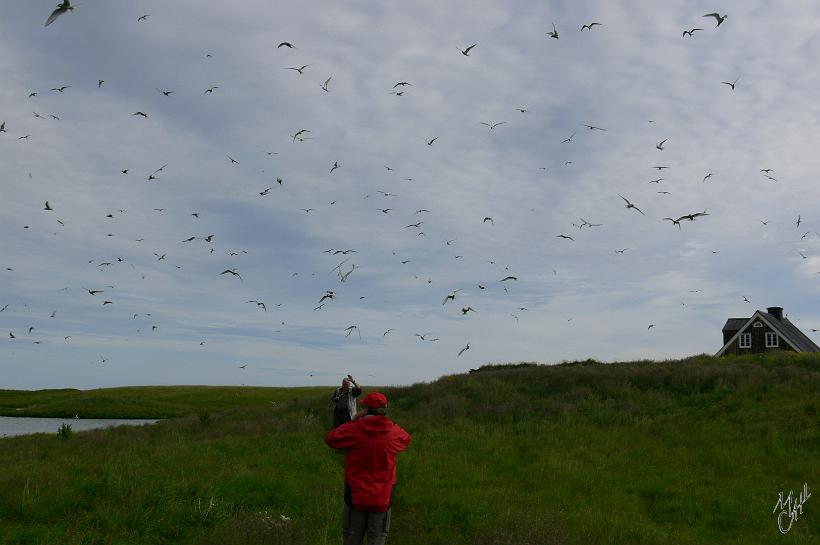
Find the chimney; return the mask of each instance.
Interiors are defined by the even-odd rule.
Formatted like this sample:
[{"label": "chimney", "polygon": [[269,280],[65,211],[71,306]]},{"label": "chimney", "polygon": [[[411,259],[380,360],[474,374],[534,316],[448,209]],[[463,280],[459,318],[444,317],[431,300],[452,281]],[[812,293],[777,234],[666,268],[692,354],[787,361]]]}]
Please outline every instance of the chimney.
[{"label": "chimney", "polygon": [[781,307],[768,307],[767,310],[768,313],[776,318],[777,320],[782,321],[783,317],[783,308]]}]

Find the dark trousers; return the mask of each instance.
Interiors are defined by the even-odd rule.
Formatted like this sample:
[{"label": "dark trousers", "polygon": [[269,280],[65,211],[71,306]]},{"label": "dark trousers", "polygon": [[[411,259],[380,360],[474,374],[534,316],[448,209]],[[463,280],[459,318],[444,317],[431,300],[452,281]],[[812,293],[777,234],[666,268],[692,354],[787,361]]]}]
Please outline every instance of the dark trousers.
[{"label": "dark trousers", "polygon": [[333,419],[332,426],[334,429],[339,426],[352,420],[349,413],[346,409],[344,411],[340,411],[334,410],[333,415]]},{"label": "dark trousers", "polygon": [[363,543],[366,534],[368,545],[384,545],[389,531],[391,510],[384,512],[373,512],[359,511],[345,503],[343,513],[343,527],[344,545],[359,545]]}]

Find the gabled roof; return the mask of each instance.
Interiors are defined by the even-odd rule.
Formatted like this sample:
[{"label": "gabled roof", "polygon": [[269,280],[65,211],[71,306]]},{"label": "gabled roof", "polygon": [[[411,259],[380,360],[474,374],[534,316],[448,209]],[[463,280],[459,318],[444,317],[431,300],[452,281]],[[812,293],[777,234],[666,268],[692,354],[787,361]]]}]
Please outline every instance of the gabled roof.
[{"label": "gabled roof", "polygon": [[820,352],[820,347],[815,343],[785,317],[780,321],[776,319],[768,313],[762,313],[769,317],[774,329],[783,337],[788,339],[802,351],[807,352]]},{"label": "gabled roof", "polygon": [[736,331],[740,330],[743,326],[750,318],[729,318],[724,326],[723,325],[722,331]]},{"label": "gabled roof", "polygon": [[[757,310],[749,319],[740,319],[732,318],[728,319],[723,329],[736,332],[714,356],[720,356],[739,336],[754,320],[757,316],[772,329],[777,332],[780,337],[795,350],[801,352],[820,352],[820,348],[786,318],[779,320],[769,313]],[[736,320],[744,321],[735,329],[737,324]],[[728,328],[732,325],[732,329]]]}]

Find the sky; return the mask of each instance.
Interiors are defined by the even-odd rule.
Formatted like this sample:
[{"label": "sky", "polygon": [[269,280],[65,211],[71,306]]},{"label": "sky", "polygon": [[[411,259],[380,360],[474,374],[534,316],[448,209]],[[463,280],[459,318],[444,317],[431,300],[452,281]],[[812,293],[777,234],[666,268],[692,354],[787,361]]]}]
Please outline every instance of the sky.
[{"label": "sky", "polygon": [[[83,388],[152,384],[238,384],[279,386],[335,384],[349,372],[364,385],[408,385],[492,363],[533,361],[665,359],[718,351],[724,321],[776,305],[817,342],[820,325],[820,195],[819,112],[820,4],[808,1],[523,1],[243,2],[86,0],[44,27],[56,1],[7,2],[0,24],[0,227],[0,389]],[[706,212],[678,226],[665,219]],[[728,15],[718,27],[710,12]]]}]

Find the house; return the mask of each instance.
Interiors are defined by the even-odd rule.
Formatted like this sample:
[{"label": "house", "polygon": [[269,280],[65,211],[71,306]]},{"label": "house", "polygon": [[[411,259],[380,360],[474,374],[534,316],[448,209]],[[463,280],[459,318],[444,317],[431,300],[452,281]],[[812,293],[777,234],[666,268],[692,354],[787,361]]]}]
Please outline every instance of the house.
[{"label": "house", "polygon": [[783,307],[768,307],[765,312],[758,310],[749,318],[729,318],[723,328],[723,346],[714,356],[737,355],[751,353],[759,353],[780,350],[800,352],[820,352],[819,347],[783,315]]}]

